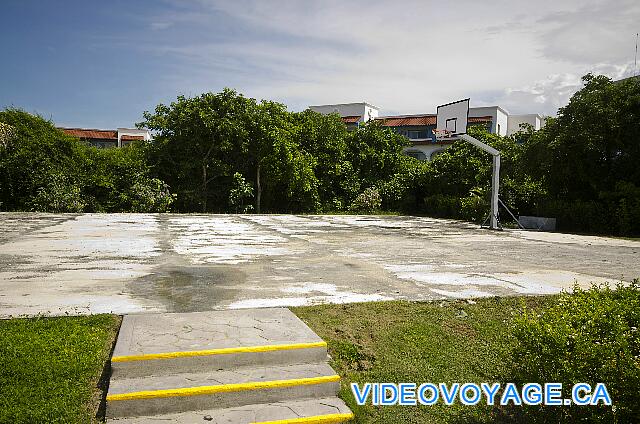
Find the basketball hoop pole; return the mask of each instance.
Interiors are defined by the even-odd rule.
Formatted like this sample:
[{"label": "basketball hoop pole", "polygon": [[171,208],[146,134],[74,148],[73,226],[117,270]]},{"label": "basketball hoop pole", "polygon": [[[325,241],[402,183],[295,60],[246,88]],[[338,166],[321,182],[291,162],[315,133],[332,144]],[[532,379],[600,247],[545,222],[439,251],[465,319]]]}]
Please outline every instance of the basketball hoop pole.
[{"label": "basketball hoop pole", "polygon": [[493,157],[492,186],[491,197],[490,220],[489,228],[496,230],[500,229],[498,220],[499,184],[500,160],[500,152],[494,148],[467,134],[459,134],[458,137],[491,154]]},{"label": "basketball hoop pole", "polygon": [[492,188],[491,196],[490,221],[489,228],[496,230],[501,229],[498,218],[499,190],[500,152],[494,148],[473,137],[466,134],[469,120],[469,106],[470,98],[465,99],[438,106],[437,110],[436,129],[433,131],[436,139],[443,139],[443,135],[449,140],[454,140],[458,138],[470,143],[486,152],[490,153],[493,157]]}]

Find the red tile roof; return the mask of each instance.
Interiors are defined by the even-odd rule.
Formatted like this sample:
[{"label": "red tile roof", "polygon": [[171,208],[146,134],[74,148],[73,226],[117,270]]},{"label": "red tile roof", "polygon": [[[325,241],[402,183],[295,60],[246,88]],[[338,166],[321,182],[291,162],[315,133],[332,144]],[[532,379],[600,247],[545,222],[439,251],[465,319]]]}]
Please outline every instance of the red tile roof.
[{"label": "red tile roof", "polygon": [[[404,126],[415,126],[436,125],[436,120],[437,116],[433,114],[429,114],[425,115],[415,115],[377,118],[382,121],[383,126],[397,127]],[[483,117],[469,117],[468,122],[471,123],[476,123],[491,122],[491,116],[485,116]]]},{"label": "red tile roof", "polygon": [[483,117],[469,117],[468,120],[469,123],[477,123],[490,122],[492,121],[492,117],[490,116],[485,116]]},{"label": "red tile roof", "polygon": [[361,116],[345,116],[340,119],[342,119],[344,123],[357,123],[361,118]]},{"label": "red tile roof", "polygon": [[389,117],[377,118],[382,120],[382,125],[385,126],[395,127],[402,126],[413,126],[436,125],[436,115],[429,114],[427,115],[419,115],[405,116]]},{"label": "red tile roof", "polygon": [[64,133],[83,139],[110,139],[117,140],[118,136],[117,131],[113,130],[81,129],[79,128],[60,128]]},{"label": "red tile roof", "polygon": [[121,140],[125,141],[144,140],[144,136],[138,136],[126,135],[122,135],[121,138]]}]

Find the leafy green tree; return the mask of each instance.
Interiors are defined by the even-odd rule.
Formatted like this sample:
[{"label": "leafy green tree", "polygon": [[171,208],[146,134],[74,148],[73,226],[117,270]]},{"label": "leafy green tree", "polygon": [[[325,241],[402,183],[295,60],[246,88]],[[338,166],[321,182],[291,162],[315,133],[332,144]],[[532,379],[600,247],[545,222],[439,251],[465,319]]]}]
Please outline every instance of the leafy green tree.
[{"label": "leafy green tree", "polygon": [[160,104],[153,114],[146,112],[144,116],[146,120],[138,125],[152,129],[156,134],[154,141],[146,147],[155,175],[168,182],[178,195],[177,208],[182,211],[221,211],[234,210],[237,205],[229,202],[238,200],[234,177],[237,172],[254,183],[256,212],[262,212],[266,205],[268,211],[308,211],[317,209],[316,179],[312,169],[313,158],[301,150],[295,137],[296,127],[292,120],[292,115],[283,104],[267,101],[257,102],[253,99],[246,98],[232,90],[226,89],[220,93],[206,93],[194,98],[180,97],[168,106]]},{"label": "leafy green tree", "polygon": [[636,165],[640,154],[640,81],[634,78],[615,83],[606,77],[589,74],[583,77],[584,87],[573,95],[568,105],[560,109],[556,118],[550,118],[543,129],[531,137],[523,164],[531,175],[539,176],[546,181],[550,194],[568,199],[597,199],[601,192],[607,192],[619,181],[628,181],[640,186],[640,168]]},{"label": "leafy green tree", "polygon": [[385,127],[379,122],[373,121],[360,126],[356,131],[349,132],[347,139],[348,158],[362,183],[366,187],[374,186],[394,175],[399,168],[404,162],[403,148],[409,145],[408,139]]},{"label": "leafy green tree", "polygon": [[137,125],[154,131],[154,141],[149,144],[149,156],[154,172],[163,180],[167,182],[178,195],[177,204],[179,210],[188,211],[200,210],[204,212],[213,210],[220,211],[225,209],[233,174],[239,169],[243,169],[244,165],[240,163],[246,153],[248,144],[248,132],[246,121],[255,102],[227,88],[218,94],[207,93],[191,98],[180,96],[169,105],[159,104],[154,113],[144,112],[145,120]]},{"label": "leafy green tree", "polygon": [[11,135],[0,147],[0,203],[5,210],[28,210],[58,212],[80,212],[84,211],[107,212],[137,211],[142,212],[165,212],[174,200],[163,181],[150,178],[144,150],[136,143],[121,149],[98,149],[62,132],[49,121],[18,109],[7,109],[0,112],[0,122],[11,127]]},{"label": "leafy green tree", "polygon": [[557,117],[548,119],[545,127],[529,137],[520,163],[522,170],[536,180],[541,181],[548,195],[537,209],[542,213],[558,217],[560,229],[625,234],[640,234],[640,168],[637,164],[640,157],[640,81],[636,77],[615,83],[606,77],[588,74],[583,79],[584,87],[573,95],[568,105],[559,110]]},{"label": "leafy green tree", "polygon": [[[286,136],[287,130],[291,117],[285,106],[277,102],[263,101],[259,104],[254,102],[253,107],[245,118],[248,129],[247,147],[243,149],[255,176],[256,192],[256,213],[262,213],[262,197],[265,174],[262,170],[266,167],[272,170],[277,167],[272,161],[286,160],[286,157],[277,157],[275,153],[277,144],[283,142],[282,137]],[[276,181],[267,181],[266,185],[274,185]],[[271,178],[279,178],[271,174]]]},{"label": "leafy green tree", "polygon": [[269,175],[269,184],[265,191],[269,194],[267,201],[268,210],[276,212],[317,212],[319,208],[319,200],[317,188],[319,184],[314,172],[315,158],[302,150],[296,142],[292,132],[294,128],[277,131],[274,140],[273,150],[269,156],[265,158],[265,174]]},{"label": "leafy green tree", "polygon": [[295,136],[298,143],[304,151],[315,159],[314,173],[318,181],[318,195],[322,211],[341,210],[348,206],[348,202],[358,194],[360,187],[360,183],[351,163],[348,159],[349,151],[347,144],[348,133],[345,125],[340,116],[336,114],[324,115],[308,109],[295,115],[294,119],[297,129]]},{"label": "leafy green tree", "polygon": [[[76,201],[78,196],[75,189],[65,188],[69,186],[81,186],[86,172],[87,147],[74,138],[57,129],[50,121],[15,108],[8,108],[0,112],[0,122],[13,127],[12,136],[0,149],[0,201],[4,210],[25,210],[33,207],[44,208],[43,210],[77,210],[81,206]],[[49,208],[48,201],[64,193],[72,201],[68,208],[59,203]],[[37,203],[33,203],[33,199],[38,199]]]}]

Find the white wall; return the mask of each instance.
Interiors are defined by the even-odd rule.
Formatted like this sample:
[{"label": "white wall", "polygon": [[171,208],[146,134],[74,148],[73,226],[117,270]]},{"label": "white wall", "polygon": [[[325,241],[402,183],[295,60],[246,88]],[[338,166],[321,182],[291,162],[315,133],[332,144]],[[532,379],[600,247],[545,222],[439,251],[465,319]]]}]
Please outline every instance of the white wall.
[{"label": "white wall", "polygon": [[[508,115],[504,110],[497,106],[490,106],[488,107],[475,107],[469,109],[469,117],[481,117],[490,116],[492,121],[492,125],[490,131],[491,133],[499,133],[499,135],[507,135],[508,131]],[[500,131],[498,132],[498,124]]]},{"label": "white wall", "polygon": [[146,129],[139,129],[121,128],[117,128],[118,140],[118,147],[122,147],[121,139],[123,135],[134,136],[142,136],[145,141],[151,140],[150,132]]},{"label": "white wall", "polygon": [[523,115],[510,115],[508,121],[508,135],[518,132],[520,129],[520,125],[524,123],[529,124],[533,126],[534,130],[539,130],[544,124],[543,119],[540,115],[536,114],[527,114]]},{"label": "white wall", "polygon": [[379,115],[379,110],[376,108],[365,103],[364,121],[368,121],[368,120],[377,118]]}]

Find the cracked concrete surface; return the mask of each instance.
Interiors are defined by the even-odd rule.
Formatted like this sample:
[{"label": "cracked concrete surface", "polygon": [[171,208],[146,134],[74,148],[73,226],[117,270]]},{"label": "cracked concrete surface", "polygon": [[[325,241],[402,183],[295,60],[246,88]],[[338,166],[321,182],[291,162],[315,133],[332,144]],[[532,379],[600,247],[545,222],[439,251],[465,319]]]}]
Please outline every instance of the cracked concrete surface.
[{"label": "cracked concrete surface", "polygon": [[[116,418],[109,421],[124,424],[148,424],[161,422],[165,423],[193,423],[206,422],[215,424],[230,423],[244,423],[288,419],[294,419],[316,415],[335,414],[344,414],[350,412],[342,400],[336,397],[331,398],[309,399],[241,406],[232,408],[194,411],[157,416],[122,418]],[[212,419],[205,421],[204,416]]]},{"label": "cracked concrete surface", "polygon": [[155,353],[193,351],[265,345],[308,343],[322,342],[318,336],[288,309],[280,308],[247,311],[203,312],[188,314],[132,314],[124,317],[113,356],[122,356]]},{"label": "cracked concrete surface", "polygon": [[272,306],[292,306],[329,302],[338,303],[392,299],[427,300],[433,299],[556,293],[577,283],[629,281],[640,276],[640,242],[613,238],[518,231],[494,232],[461,222],[420,217],[366,216],[218,215],[134,214],[50,214],[0,213],[0,315],[86,313],[185,312]]}]

